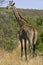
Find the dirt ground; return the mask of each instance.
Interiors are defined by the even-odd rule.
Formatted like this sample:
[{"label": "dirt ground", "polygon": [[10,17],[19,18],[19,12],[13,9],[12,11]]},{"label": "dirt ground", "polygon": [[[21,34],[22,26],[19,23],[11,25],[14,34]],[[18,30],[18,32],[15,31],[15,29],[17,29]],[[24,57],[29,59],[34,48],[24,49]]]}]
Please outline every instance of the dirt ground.
[{"label": "dirt ground", "polygon": [[42,56],[38,56],[38,55],[34,58],[30,58],[28,55],[28,60],[26,61],[24,56],[22,60],[21,61],[20,52],[20,43],[19,45],[16,49],[11,52],[6,52],[8,51],[2,50],[0,48],[0,65],[43,65],[43,57]]}]

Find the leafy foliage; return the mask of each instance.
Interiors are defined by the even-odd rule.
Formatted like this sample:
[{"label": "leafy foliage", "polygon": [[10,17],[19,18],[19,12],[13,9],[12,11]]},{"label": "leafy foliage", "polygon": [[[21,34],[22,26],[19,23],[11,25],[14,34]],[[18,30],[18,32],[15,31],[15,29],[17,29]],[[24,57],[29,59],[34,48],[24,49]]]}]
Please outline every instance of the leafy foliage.
[{"label": "leafy foliage", "polygon": [[[4,9],[0,8],[0,48],[4,48],[4,49],[9,51],[10,50],[14,49],[18,44],[17,45],[18,40],[16,36],[20,28],[17,22],[16,23],[16,19],[12,11],[13,10],[8,9],[10,10],[8,10],[4,8],[2,8]],[[21,14],[22,14],[23,17],[27,20],[29,24],[36,28],[38,31],[38,35],[37,44],[37,48],[39,51],[43,51],[43,18],[42,14],[43,14],[41,9],[41,11],[39,10],[40,11],[36,10],[30,10],[26,9],[28,10],[20,9],[19,9]]]}]

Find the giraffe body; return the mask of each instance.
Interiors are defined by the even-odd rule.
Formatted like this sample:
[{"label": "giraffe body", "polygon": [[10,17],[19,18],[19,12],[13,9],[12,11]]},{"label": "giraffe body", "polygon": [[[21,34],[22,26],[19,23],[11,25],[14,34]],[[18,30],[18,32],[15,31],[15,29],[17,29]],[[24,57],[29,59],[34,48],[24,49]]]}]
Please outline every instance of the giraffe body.
[{"label": "giraffe body", "polygon": [[24,39],[24,42],[25,46],[24,44],[25,50],[24,48],[25,52],[25,56],[27,60],[27,56],[26,45],[27,39],[29,44],[30,54],[32,56],[34,56],[35,52],[35,47],[37,39],[37,30],[29,24],[28,25],[27,21],[22,18],[19,13],[17,9],[14,5],[13,1],[9,3],[11,4],[8,5],[8,8],[12,7],[14,15],[15,15],[17,21],[21,28],[20,27],[19,35],[19,39],[21,43],[21,58],[23,55],[23,44],[22,39]]},{"label": "giraffe body", "polygon": [[[19,37],[21,44],[22,44],[22,39],[24,39],[25,43],[24,42],[25,46],[27,41],[28,40],[30,51],[31,56],[33,57],[35,53],[35,49],[37,38],[37,30],[34,28],[30,26],[26,27],[28,26],[26,25],[22,27],[19,32]],[[26,51],[25,55],[27,58],[26,53],[27,55],[26,49],[26,45],[25,48],[25,53]],[[22,51],[21,56],[23,55],[23,49],[20,51]],[[23,45],[20,46],[22,47]]]}]

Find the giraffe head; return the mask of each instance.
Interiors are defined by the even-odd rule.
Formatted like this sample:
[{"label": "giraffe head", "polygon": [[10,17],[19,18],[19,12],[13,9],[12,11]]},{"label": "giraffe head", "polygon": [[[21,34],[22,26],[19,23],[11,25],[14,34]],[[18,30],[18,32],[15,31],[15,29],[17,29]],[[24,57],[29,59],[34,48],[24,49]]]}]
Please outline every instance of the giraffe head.
[{"label": "giraffe head", "polygon": [[13,0],[11,1],[9,1],[9,3],[7,7],[7,9],[8,9],[15,5],[15,3],[13,3]]}]

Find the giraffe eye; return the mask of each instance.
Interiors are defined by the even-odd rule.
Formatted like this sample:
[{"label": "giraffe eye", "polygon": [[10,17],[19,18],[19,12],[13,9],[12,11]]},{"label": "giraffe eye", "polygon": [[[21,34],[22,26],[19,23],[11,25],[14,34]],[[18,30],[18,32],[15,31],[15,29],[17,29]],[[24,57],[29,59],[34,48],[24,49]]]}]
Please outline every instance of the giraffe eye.
[{"label": "giraffe eye", "polygon": [[15,3],[12,4],[15,5]]}]

